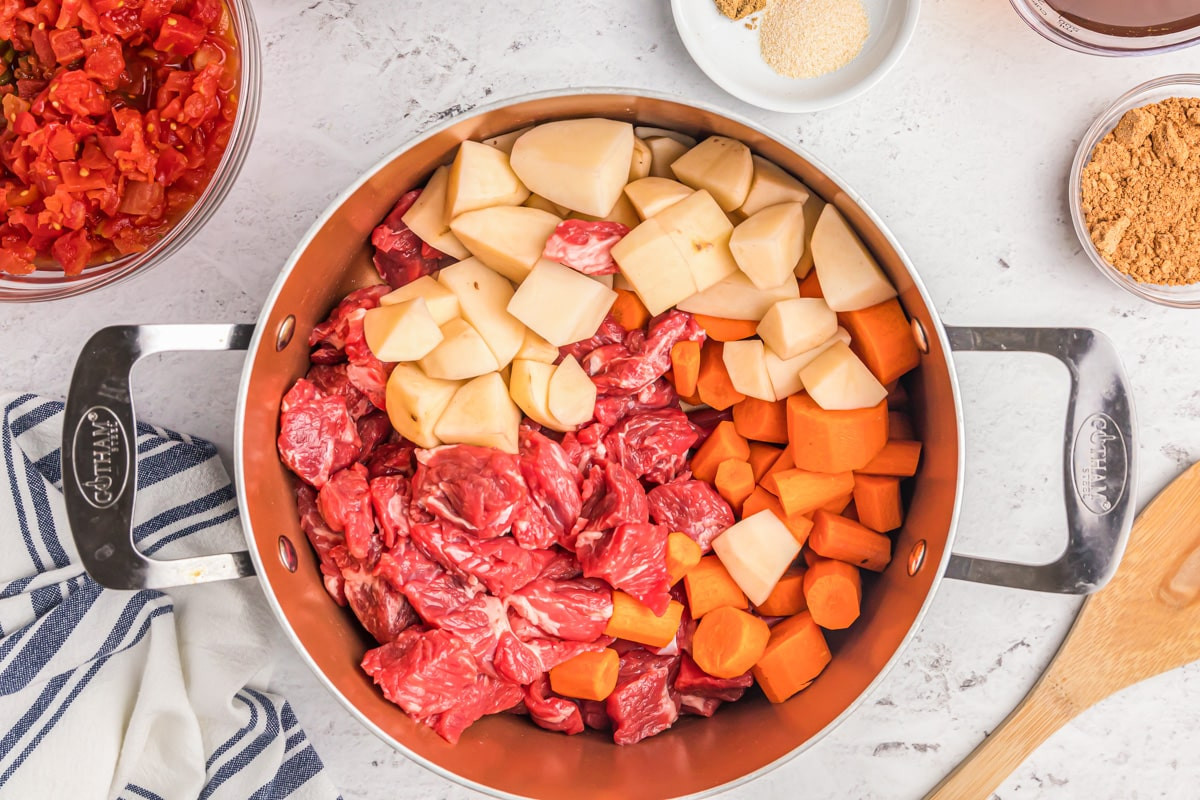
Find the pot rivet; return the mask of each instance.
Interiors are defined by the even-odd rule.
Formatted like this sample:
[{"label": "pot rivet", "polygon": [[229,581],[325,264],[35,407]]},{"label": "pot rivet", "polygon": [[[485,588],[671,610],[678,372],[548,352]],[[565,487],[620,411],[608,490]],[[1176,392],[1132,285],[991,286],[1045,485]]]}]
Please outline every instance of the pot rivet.
[{"label": "pot rivet", "polygon": [[923,565],[925,559],[927,548],[926,541],[923,539],[916,542],[911,551],[908,560],[907,568],[909,576],[914,576],[919,572]]},{"label": "pot rivet", "polygon": [[911,321],[911,326],[914,339],[918,349],[923,354],[929,354],[929,341],[923,323],[918,319],[914,317]]},{"label": "pot rivet", "polygon": [[282,351],[289,344],[293,337],[295,329],[295,319],[294,315],[289,314],[280,324],[278,329],[276,343],[277,351]]},{"label": "pot rivet", "polygon": [[280,535],[278,544],[280,561],[289,572],[295,572],[298,566],[298,559],[296,551],[290,539],[284,535]]}]

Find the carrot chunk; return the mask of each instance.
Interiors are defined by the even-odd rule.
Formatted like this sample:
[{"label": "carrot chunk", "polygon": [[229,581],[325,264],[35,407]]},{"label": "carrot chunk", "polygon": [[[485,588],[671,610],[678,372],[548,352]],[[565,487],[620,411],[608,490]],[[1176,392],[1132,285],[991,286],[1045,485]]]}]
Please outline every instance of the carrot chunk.
[{"label": "carrot chunk", "polygon": [[742,518],[747,518],[763,510],[769,510],[788,527],[793,536],[802,546],[805,542],[813,526],[812,520],[803,515],[787,515],[784,511],[777,498],[760,486],[747,499],[743,505]]},{"label": "carrot chunk", "polygon": [[916,440],[915,431],[911,417],[907,413],[900,411],[889,411],[888,417],[889,439],[894,440]]},{"label": "carrot chunk", "polygon": [[723,419],[695,452],[692,458],[690,467],[694,477],[711,483],[715,481],[718,468],[721,462],[731,459],[748,461],[750,451],[748,442],[737,431],[732,421]]},{"label": "carrot chunk", "polygon": [[719,342],[735,341],[749,338],[755,335],[758,322],[754,320],[738,320],[699,314],[693,314],[694,319],[705,331],[708,337]]},{"label": "carrot chunk", "polygon": [[851,349],[883,385],[890,383],[919,365],[920,355],[907,317],[898,300],[893,298],[876,305],[853,311],[838,313],[838,322],[851,334]]},{"label": "carrot chunk", "polygon": [[765,650],[753,670],[754,677],[768,699],[774,703],[781,703],[811,684],[831,660],[831,654],[821,629],[814,621],[810,613],[804,611],[781,622],[773,628]]},{"label": "carrot chunk", "polygon": [[787,420],[790,446],[796,467],[812,471],[835,473],[861,469],[873,459],[887,443],[888,433],[887,403],[881,401],[877,406],[865,409],[828,411],[820,408],[807,393],[800,393],[787,398]]},{"label": "carrot chunk", "polygon": [[881,573],[891,560],[891,540],[886,536],[871,530],[859,523],[818,509],[813,516],[814,526],[807,543],[816,554]]},{"label": "carrot chunk", "polygon": [[722,343],[709,339],[704,344],[702,348],[697,387],[697,394],[703,403],[717,410],[724,410],[745,399],[745,395],[737,391],[734,387],[724,363]]},{"label": "carrot chunk", "polygon": [[788,443],[786,404],[786,400],[771,402],[751,397],[747,397],[733,406],[733,420],[738,431],[749,440],[784,444]]},{"label": "carrot chunk", "polygon": [[551,688],[556,694],[579,699],[600,701],[607,698],[616,687],[619,670],[619,654],[609,647],[597,652],[584,652],[550,669],[549,674]]},{"label": "carrot chunk", "polygon": [[651,316],[648,310],[636,293],[623,289],[615,289],[617,296],[609,312],[615,321],[623,328],[628,331],[645,327]]},{"label": "carrot chunk", "polygon": [[693,341],[681,341],[672,346],[670,353],[673,381],[677,393],[682,396],[689,397],[696,394],[701,358],[701,346],[699,342]]},{"label": "carrot chunk", "polygon": [[786,514],[790,516],[795,514],[806,515],[852,492],[854,480],[853,473],[845,472],[834,474],[808,471],[801,469],[793,469],[776,474],[774,478],[779,491],[779,500]]},{"label": "carrot chunk", "polygon": [[824,296],[818,279],[816,269],[810,271],[799,283],[799,296],[806,298],[823,298]]},{"label": "carrot chunk", "polygon": [[613,591],[613,613],[605,629],[606,635],[646,645],[656,649],[664,647],[674,641],[682,617],[683,605],[677,601],[670,601],[667,611],[661,616],[657,616],[647,607],[636,599],[620,591]]},{"label": "carrot chunk", "polygon": [[699,563],[686,574],[683,579],[688,600],[688,607],[692,617],[698,620],[716,608],[729,607],[743,609],[749,607],[745,595],[715,554],[701,558]]},{"label": "carrot chunk", "polygon": [[737,459],[727,459],[719,464],[714,483],[718,492],[730,505],[736,515],[741,516],[744,502],[756,488],[753,475],[753,469],[748,461]]},{"label": "carrot chunk", "polygon": [[841,561],[824,558],[816,561],[806,572],[803,579],[803,589],[808,609],[816,623],[826,629],[843,629],[848,627],[859,617],[861,600],[861,580],[858,568]]},{"label": "carrot chunk", "polygon": [[804,593],[804,571],[797,568],[790,568],[776,585],[766,600],[755,608],[762,616],[791,616],[805,610],[807,606]]},{"label": "carrot chunk", "polygon": [[909,405],[910,398],[906,388],[903,383],[898,381],[888,387],[888,394],[886,401],[889,409],[906,409]]},{"label": "carrot chunk", "polygon": [[763,654],[770,638],[770,629],[764,620],[745,611],[729,607],[723,607],[712,611],[700,620],[693,636],[691,656],[696,663],[705,673],[718,678],[730,679],[739,677],[749,671],[758,661]]},{"label": "carrot chunk", "polygon": [[753,471],[756,484],[761,482],[766,474],[786,450],[760,442],[749,442],[750,453],[748,459]]},{"label": "carrot chunk", "polygon": [[882,533],[894,530],[902,526],[903,520],[903,512],[900,489],[900,479],[895,477],[868,475],[855,475],[854,499],[858,520],[867,527]]},{"label": "carrot chunk", "polygon": [[872,475],[883,475],[901,477],[910,477],[915,475],[919,464],[922,445],[920,441],[892,440],[887,442],[875,457],[857,470],[862,473]]},{"label": "carrot chunk", "polygon": [[822,505],[821,509],[830,513],[837,514],[844,514],[851,503],[853,498],[853,494],[848,494],[836,498]]},{"label": "carrot chunk", "polygon": [[776,479],[778,474],[795,469],[795,464],[789,447],[777,460],[761,481],[762,487],[777,497],[779,494],[779,490]]},{"label": "carrot chunk", "polygon": [[672,532],[668,534],[666,559],[669,585],[673,585],[685,576],[687,572],[698,564],[702,556],[702,551],[698,543],[682,532]]}]

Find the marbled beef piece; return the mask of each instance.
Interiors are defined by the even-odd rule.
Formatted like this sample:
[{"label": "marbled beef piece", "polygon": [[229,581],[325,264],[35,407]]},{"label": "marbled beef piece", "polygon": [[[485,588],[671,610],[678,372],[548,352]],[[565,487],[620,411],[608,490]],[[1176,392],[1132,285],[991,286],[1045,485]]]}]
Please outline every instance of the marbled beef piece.
[{"label": "marbled beef piece", "polygon": [[524,480],[518,457],[495,449],[470,445],[446,445],[434,449],[417,451],[418,466],[413,483],[414,502],[421,509],[482,538],[494,538],[506,533],[520,516],[529,497],[529,490]]},{"label": "marbled beef piece", "polygon": [[610,251],[630,230],[626,225],[617,222],[568,219],[559,224],[544,246],[543,257],[555,261],[587,275],[604,275],[616,273],[618,269]]},{"label": "marbled beef piece", "polygon": [[382,541],[376,530],[366,469],[360,464],[354,464],[332,476],[318,494],[318,505],[322,515],[331,528],[342,533],[345,537],[347,551],[356,559],[373,562],[382,548]]},{"label": "marbled beef piece", "polygon": [[529,685],[524,687],[524,703],[534,723],[545,729],[571,735],[583,732],[584,724],[579,706],[573,701],[553,694],[548,677],[543,674],[537,678]]},{"label": "marbled beef piece", "polygon": [[666,730],[679,718],[679,704],[670,689],[671,674],[677,658],[656,656],[641,648],[633,648],[621,654],[621,668],[616,688],[605,701],[606,711],[613,725],[613,739],[618,744],[632,744]]},{"label": "marbled beef piece", "polygon": [[582,490],[583,503],[580,516],[571,535],[563,544],[567,549],[577,549],[581,540],[585,543],[594,542],[604,533],[625,523],[645,523],[649,521],[649,509],[645,491],[636,477],[618,463],[607,462],[591,466],[587,471]]},{"label": "marbled beef piece", "polygon": [[373,263],[379,275],[392,289],[401,287],[425,275],[431,274],[439,268],[447,256],[423,241],[403,222],[402,218],[420,195],[422,190],[416,189],[403,194],[387,216],[372,232],[371,242],[375,249]]},{"label": "marbled beef piece", "polygon": [[608,459],[618,463],[635,476],[651,483],[662,484],[672,480],[687,466],[687,454],[697,439],[697,433],[684,413],[678,409],[666,408],[626,416],[603,437]]},{"label": "marbled beef piece", "polygon": [[666,557],[668,531],[666,527],[642,523],[627,523],[619,526],[592,543],[582,544],[577,551],[585,577],[599,578],[639,600],[657,615],[665,614],[670,601],[670,585],[667,578]]},{"label": "marbled beef piece", "polygon": [[411,486],[409,480],[402,475],[387,475],[370,479],[369,485],[372,507],[379,527],[382,533],[383,546],[390,550],[400,538],[408,538],[410,527],[409,508],[411,500]]},{"label": "marbled beef piece", "polygon": [[690,314],[672,309],[652,319],[647,331],[635,330],[628,333],[622,343],[625,353],[613,349],[606,351],[599,358],[594,351],[581,363],[592,378],[601,394],[635,393],[665,375],[670,368],[670,350],[679,341],[705,341],[705,333]]},{"label": "marbled beef piece", "polygon": [[311,358],[313,363],[328,364],[346,361],[345,348],[348,340],[361,338],[362,318],[366,310],[377,307],[381,297],[389,292],[390,288],[385,285],[374,285],[356,290],[347,295],[333,310],[325,321],[314,327],[310,334],[308,344],[314,349]]},{"label": "marbled beef piece", "polygon": [[[417,615],[401,592],[393,586],[383,573],[390,569],[386,566],[381,569],[378,561],[373,568],[350,556],[345,547],[338,547],[333,552],[333,558],[339,566],[344,583],[344,591],[350,608],[369,633],[381,644],[395,640],[400,633],[419,620]],[[385,553],[380,556],[380,561],[390,557]]]},{"label": "marbled beef piece", "polygon": [[731,507],[708,482],[686,478],[655,487],[647,495],[650,517],[655,523],[666,526],[670,530],[684,533],[698,543],[704,553],[711,549],[711,541],[736,522]]},{"label": "marbled beef piece", "polygon": [[507,597],[536,578],[548,560],[541,555],[544,551],[531,551],[520,546],[510,535],[486,540],[439,519],[429,523],[417,522],[410,524],[409,536],[428,556],[467,582],[476,581],[497,597]]},{"label": "marbled beef piece", "polygon": [[740,699],[746,689],[753,685],[753,675],[749,672],[732,679],[723,679],[714,677],[704,672],[689,655],[684,654],[681,659],[678,673],[673,681],[673,688],[682,695],[690,695],[713,698],[725,702],[733,702]]},{"label": "marbled beef piece", "polygon": [[538,432],[523,426],[520,431],[520,469],[529,493],[529,502],[525,504],[523,513],[513,522],[512,531],[515,538],[524,548],[544,549],[566,539],[580,515],[582,503],[578,482],[578,473],[569,460],[561,445]]},{"label": "marbled beef piece", "polygon": [[339,606],[345,606],[347,602],[341,570],[332,554],[335,548],[344,547],[345,539],[343,535],[329,527],[320,513],[317,503],[317,491],[303,483],[297,489],[297,505],[300,525],[318,557],[322,577],[326,590]]},{"label": "marbled beef piece", "polygon": [[305,482],[319,489],[329,480],[330,476],[346,467],[358,458],[361,448],[358,432],[342,397],[324,395],[313,383],[300,378],[284,397],[281,404],[280,429],[277,444],[282,462]]},{"label": "marbled beef piece", "polygon": [[507,606],[550,637],[572,641],[591,642],[603,635],[613,609],[611,587],[601,581],[581,578],[561,581],[539,579],[531,582],[506,598]]},{"label": "marbled beef piece", "polygon": [[327,396],[339,396],[344,399],[350,416],[356,421],[376,409],[366,395],[348,379],[346,363],[330,364],[318,364],[313,365],[305,377]]}]

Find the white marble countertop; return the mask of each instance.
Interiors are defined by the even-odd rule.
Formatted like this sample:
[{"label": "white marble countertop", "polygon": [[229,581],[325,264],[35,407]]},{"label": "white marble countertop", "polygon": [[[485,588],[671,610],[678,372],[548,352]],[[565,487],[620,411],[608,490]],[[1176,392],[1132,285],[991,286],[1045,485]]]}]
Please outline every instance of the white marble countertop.
[{"label": "white marble countertop", "polygon": [[[860,191],[903,243],[948,323],[1094,326],[1110,334],[1121,351],[1132,383],[1140,425],[1141,503],[1200,455],[1200,386],[1197,381],[1197,315],[1147,304],[1107,283],[1081,253],[1067,217],[1066,171],[1082,132],[1117,95],[1151,77],[1200,69],[1200,50],[1144,59],[1103,60],[1059,50],[1025,29],[1004,0],[927,0],[915,38],[899,67],[863,98],[819,115],[791,116],[758,111],[721,92],[692,64],[675,33],[666,0],[602,0],[465,3],[254,0],[265,56],[262,115],[247,165],[231,195],[209,226],[170,262],[122,286],[54,305],[0,307],[0,336],[8,356],[0,389],[64,394],[71,365],[84,340],[98,327],[124,322],[251,321],[295,242],[334,195],[386,152],[435,121],[475,105],[530,91],[597,85],[643,87],[711,102],[747,115],[814,151]],[[916,798],[948,771],[1018,702],[1048,662],[1073,617],[1079,601],[948,581],[942,585],[922,630],[891,674],[844,725],[795,760],[727,797]],[[1065,541],[1058,460],[1067,390],[1065,373],[1046,359],[971,355],[957,358],[965,403],[968,470],[958,549],[977,554],[1049,560]],[[1149,680],[1100,704],[1061,731],[1014,773],[997,793],[1000,798],[1195,798],[1200,777],[1200,665]],[[364,730],[321,688],[286,645],[280,645],[273,686],[291,701],[346,798],[462,798],[476,796],[410,763]],[[140,413],[147,419],[212,439],[228,454],[240,360],[236,354],[170,355],[139,366],[135,381]]]}]

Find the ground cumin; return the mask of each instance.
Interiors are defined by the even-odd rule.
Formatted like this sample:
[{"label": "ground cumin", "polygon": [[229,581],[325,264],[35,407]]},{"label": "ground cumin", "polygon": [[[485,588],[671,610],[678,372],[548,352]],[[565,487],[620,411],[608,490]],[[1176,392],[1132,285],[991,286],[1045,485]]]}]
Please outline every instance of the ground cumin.
[{"label": "ground cumin", "polygon": [[1089,234],[1105,260],[1121,272],[1142,283],[1182,285],[1200,282],[1200,98],[1173,98],[1128,111],[1116,126],[1096,147],[1082,177],[1082,205]]},{"label": "ground cumin", "polygon": [[764,8],[766,0],[715,0],[718,10],[723,14],[733,20],[739,20],[751,14],[757,13]]}]

